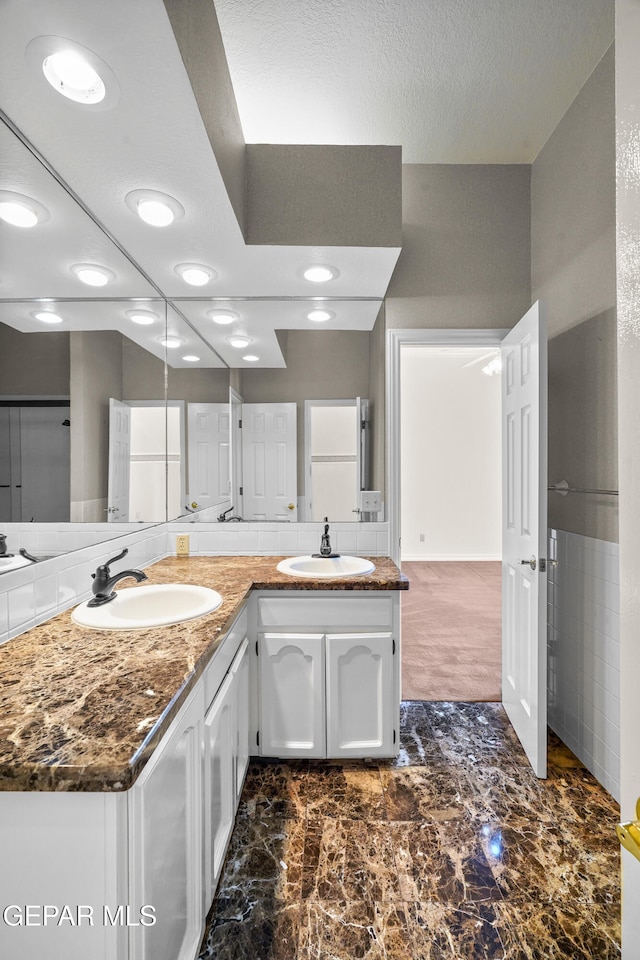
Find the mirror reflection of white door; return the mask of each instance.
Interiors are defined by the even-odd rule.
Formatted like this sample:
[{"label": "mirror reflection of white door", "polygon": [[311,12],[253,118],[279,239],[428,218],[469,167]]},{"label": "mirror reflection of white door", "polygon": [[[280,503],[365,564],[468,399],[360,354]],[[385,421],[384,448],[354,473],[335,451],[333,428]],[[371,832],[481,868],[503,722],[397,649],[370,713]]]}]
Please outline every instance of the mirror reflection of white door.
[{"label": "mirror reflection of white door", "polygon": [[130,446],[131,410],[129,405],[113,398],[109,398],[109,458],[108,481],[107,516],[108,522],[128,521],[129,517]]},{"label": "mirror reflection of white door", "polygon": [[504,339],[502,345],[503,510],[503,569],[502,692],[503,704],[537,777],[546,777],[547,723],[546,630],[547,575],[546,570],[547,520],[547,356],[546,325],[537,302]]},{"label": "mirror reflection of white door", "polygon": [[297,444],[296,403],[244,403],[242,409],[243,515],[244,519],[297,521],[297,467],[296,452]]},{"label": "mirror reflection of white door", "polygon": [[242,477],[242,414],[243,398],[230,386],[229,393],[229,404],[231,421],[230,426],[230,500],[236,515],[243,516]]},{"label": "mirror reflection of white door", "polygon": [[228,403],[189,403],[187,419],[188,429],[188,484],[187,505],[195,509],[211,506],[229,497],[230,489],[230,408]]}]

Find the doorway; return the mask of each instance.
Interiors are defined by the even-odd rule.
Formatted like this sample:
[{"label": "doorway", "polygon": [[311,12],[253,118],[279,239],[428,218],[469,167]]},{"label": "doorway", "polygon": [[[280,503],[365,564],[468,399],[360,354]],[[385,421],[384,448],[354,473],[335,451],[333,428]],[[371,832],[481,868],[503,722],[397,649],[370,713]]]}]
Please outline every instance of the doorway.
[{"label": "doorway", "polygon": [[501,393],[499,352],[497,347],[406,345],[401,348],[401,557],[403,570],[413,585],[402,607],[403,649],[403,698],[412,700],[495,701],[501,700]]},{"label": "doorway", "polygon": [[393,453],[400,504],[392,529],[397,536],[397,556],[412,585],[402,604],[402,632],[403,700],[501,701],[501,537],[501,391],[498,355],[503,331],[402,331],[397,346],[397,418],[397,450]]}]

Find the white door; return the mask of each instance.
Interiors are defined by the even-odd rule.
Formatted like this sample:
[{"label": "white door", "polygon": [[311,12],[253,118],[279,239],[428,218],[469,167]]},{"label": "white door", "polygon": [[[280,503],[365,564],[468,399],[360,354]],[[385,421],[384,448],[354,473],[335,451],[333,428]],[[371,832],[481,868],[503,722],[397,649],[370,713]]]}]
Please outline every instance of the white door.
[{"label": "white door", "polygon": [[394,643],[392,633],[330,634],[326,635],[327,731],[327,756],[331,758],[373,756],[390,756],[394,754],[393,667]]},{"label": "white door", "polygon": [[254,520],[297,520],[297,452],[296,403],[244,403],[242,411],[243,518]]},{"label": "white door", "polygon": [[211,506],[228,497],[230,492],[230,471],[229,454],[230,432],[230,409],[228,403],[188,403],[188,485],[187,504],[194,509]]},{"label": "white door", "polygon": [[293,634],[264,634],[259,637],[260,714],[260,755],[279,757],[325,757],[325,687],[324,634]]},{"label": "white door", "polygon": [[131,410],[129,405],[113,398],[109,398],[109,458],[108,481],[107,516],[108,522],[128,521],[129,517],[130,446]]},{"label": "white door", "polygon": [[547,529],[547,354],[546,325],[537,302],[504,339],[502,349],[503,508],[502,679],[502,696],[505,709],[537,776],[546,777],[547,714],[546,691],[546,598],[547,590],[546,557]]},{"label": "white door", "polygon": [[230,425],[230,499],[237,515],[243,516],[242,479],[242,410],[243,402],[241,396],[231,387],[229,391]]}]

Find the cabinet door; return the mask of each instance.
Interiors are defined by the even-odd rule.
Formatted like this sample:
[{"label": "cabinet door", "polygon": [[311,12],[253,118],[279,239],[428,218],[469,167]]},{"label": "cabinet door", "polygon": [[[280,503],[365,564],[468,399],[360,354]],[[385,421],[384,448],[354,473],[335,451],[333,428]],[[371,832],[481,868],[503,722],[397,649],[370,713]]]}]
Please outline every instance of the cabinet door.
[{"label": "cabinet door", "polygon": [[236,788],[235,772],[236,730],[236,705],[234,677],[230,670],[205,717],[205,782],[204,786],[205,812],[205,906],[210,906],[221,871],[227,845],[234,824]]},{"label": "cabinet door", "polygon": [[156,923],[152,926],[131,927],[131,957],[135,960],[193,960],[201,934],[202,912],[202,791],[201,787],[202,699],[196,695],[181,713],[165,744],[158,749],[130,791],[132,862],[132,883],[131,910],[136,913],[147,904],[155,909]]},{"label": "cabinet door", "polygon": [[259,636],[260,713],[260,755],[265,756],[325,757],[325,715],[324,634],[276,634],[266,633]]},{"label": "cabinet door", "polygon": [[235,808],[237,806],[241,793],[249,760],[249,648],[247,639],[245,638],[237,654],[232,667],[233,682],[236,688],[236,715],[235,719],[236,735],[235,762]]},{"label": "cabinet door", "polygon": [[394,688],[394,654],[392,633],[328,634],[326,638],[327,654],[327,757],[356,757],[389,756],[394,755],[394,705],[392,701]]}]

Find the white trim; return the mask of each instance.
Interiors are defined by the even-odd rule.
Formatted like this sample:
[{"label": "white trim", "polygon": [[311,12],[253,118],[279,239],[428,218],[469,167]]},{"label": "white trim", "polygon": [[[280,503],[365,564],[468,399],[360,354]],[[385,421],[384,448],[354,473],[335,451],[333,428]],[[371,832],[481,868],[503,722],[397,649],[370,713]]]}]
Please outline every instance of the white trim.
[{"label": "white trim", "polygon": [[400,424],[400,362],[402,345],[481,346],[499,346],[509,330],[501,328],[489,329],[391,329],[387,331],[386,368],[386,419],[387,441],[387,474],[386,479],[388,514],[390,528],[389,545],[391,559],[399,565],[401,561],[400,526],[400,494],[401,484],[400,461],[401,447]]},{"label": "white trim", "polygon": [[423,555],[402,555],[402,562],[478,562],[492,561],[502,562],[502,555]]}]

